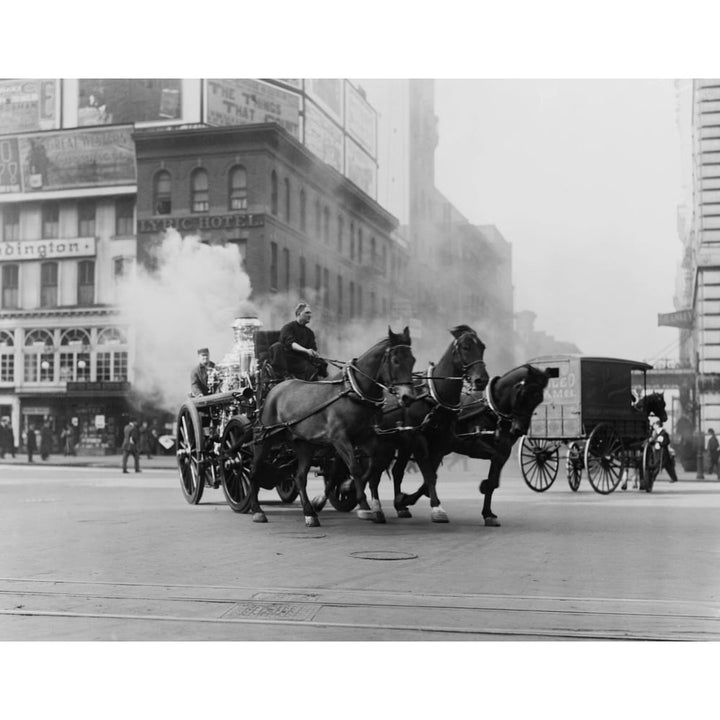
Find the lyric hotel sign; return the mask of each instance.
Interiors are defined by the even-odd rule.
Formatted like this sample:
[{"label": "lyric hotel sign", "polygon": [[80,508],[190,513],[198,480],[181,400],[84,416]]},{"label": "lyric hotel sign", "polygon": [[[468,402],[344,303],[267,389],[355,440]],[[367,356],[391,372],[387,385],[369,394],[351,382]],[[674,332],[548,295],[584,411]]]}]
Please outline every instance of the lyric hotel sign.
[{"label": "lyric hotel sign", "polygon": [[137,226],[138,233],[153,233],[162,232],[169,228],[173,228],[179,231],[220,230],[248,229],[264,226],[264,214],[233,213],[235,214],[209,215],[198,215],[178,217],[168,217],[153,219],[148,218],[138,219]]},{"label": "lyric hotel sign", "polygon": [[95,256],[96,252],[96,241],[94,237],[80,238],[26,241],[6,241],[0,242],[0,261],[17,261],[47,259],[58,259],[63,258],[68,259]]},{"label": "lyric hotel sign", "polygon": [[101,185],[127,185],[136,183],[135,152],[131,126],[84,130],[0,137],[0,193],[12,193],[67,189]]}]

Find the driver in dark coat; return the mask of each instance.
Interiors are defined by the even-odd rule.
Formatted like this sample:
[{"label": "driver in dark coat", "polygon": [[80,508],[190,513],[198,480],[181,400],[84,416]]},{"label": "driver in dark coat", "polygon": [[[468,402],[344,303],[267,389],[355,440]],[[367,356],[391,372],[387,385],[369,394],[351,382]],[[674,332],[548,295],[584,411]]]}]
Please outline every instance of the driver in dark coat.
[{"label": "driver in dark coat", "polygon": [[209,358],[209,348],[201,348],[197,350],[199,364],[193,368],[190,377],[191,388],[190,393],[192,397],[202,396],[210,394],[210,390],[208,384],[208,369],[216,366]]},{"label": "driver in dark coat", "polygon": [[307,326],[312,316],[311,308],[307,303],[301,302],[295,307],[295,320],[288,323],[281,329],[279,341],[285,352],[285,359],[288,372],[298,379],[310,380],[316,377],[327,377],[327,365],[319,356],[314,332]]}]

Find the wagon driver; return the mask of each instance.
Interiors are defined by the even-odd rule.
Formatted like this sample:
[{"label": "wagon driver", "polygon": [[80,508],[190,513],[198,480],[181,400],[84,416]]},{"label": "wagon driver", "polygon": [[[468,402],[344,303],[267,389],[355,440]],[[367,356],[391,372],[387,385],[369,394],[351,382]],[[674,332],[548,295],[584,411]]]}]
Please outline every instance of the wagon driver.
[{"label": "wagon driver", "polygon": [[301,302],[295,307],[295,320],[289,322],[281,329],[279,341],[285,351],[285,356],[288,372],[298,379],[309,380],[319,377],[327,377],[327,364],[319,356],[314,332],[308,327],[312,314],[309,304]]},{"label": "wagon driver", "polygon": [[201,396],[210,394],[210,390],[208,384],[208,369],[216,367],[215,365],[209,358],[209,348],[201,348],[197,350],[198,360],[198,365],[193,368],[190,377],[190,382],[191,386],[190,395],[193,397]]}]

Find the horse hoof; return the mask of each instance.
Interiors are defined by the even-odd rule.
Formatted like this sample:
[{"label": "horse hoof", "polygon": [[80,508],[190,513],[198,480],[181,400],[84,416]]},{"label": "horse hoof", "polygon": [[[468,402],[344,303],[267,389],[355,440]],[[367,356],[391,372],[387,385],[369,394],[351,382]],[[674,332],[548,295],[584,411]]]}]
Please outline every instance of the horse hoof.
[{"label": "horse hoof", "polygon": [[497,517],[486,517],[485,519],[484,517],[484,522],[485,526],[494,527],[500,527],[501,525]]},{"label": "horse hoof", "polygon": [[386,524],[386,518],[384,513],[381,509],[380,511],[376,511],[372,513],[372,521],[377,524]]},{"label": "horse hoof", "polygon": [[311,501],[311,505],[313,509],[317,512],[322,511],[326,503],[327,498],[322,496],[315,496]]},{"label": "horse hoof", "polygon": [[266,523],[267,519],[266,515],[262,512],[258,512],[253,514],[252,518],[252,522],[259,523]]},{"label": "horse hoof", "polygon": [[479,491],[482,495],[486,494],[487,482],[488,481],[484,480],[480,482],[479,487]]},{"label": "horse hoof", "polygon": [[319,527],[320,525],[318,518],[315,516],[305,516],[305,526],[308,527]]},{"label": "horse hoof", "polygon": [[447,513],[439,506],[431,508],[431,521],[435,523],[448,523],[449,519]]},{"label": "horse hoof", "polygon": [[406,508],[396,508],[397,517],[400,518],[411,518],[412,516],[411,512]]},{"label": "horse hoof", "polygon": [[356,512],[358,518],[362,520],[373,520],[373,512],[370,510],[358,509]]}]

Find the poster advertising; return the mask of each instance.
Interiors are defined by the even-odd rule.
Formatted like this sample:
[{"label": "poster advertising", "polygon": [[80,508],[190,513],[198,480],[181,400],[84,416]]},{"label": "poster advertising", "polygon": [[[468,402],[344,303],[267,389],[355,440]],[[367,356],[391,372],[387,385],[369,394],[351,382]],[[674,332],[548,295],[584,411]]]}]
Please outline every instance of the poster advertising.
[{"label": "poster advertising", "polygon": [[340,79],[329,79],[305,79],[305,90],[306,94],[331,116],[338,124],[343,125],[343,89],[344,81]]},{"label": "poster advertising", "polygon": [[377,166],[374,160],[357,145],[353,140],[348,137],[346,141],[346,151],[345,156],[346,166],[346,170],[345,174],[347,178],[361,189],[371,198],[376,199],[377,187]]},{"label": "poster advertising", "polygon": [[53,79],[33,79],[23,80],[0,80],[0,134],[57,129],[58,125],[58,82]]},{"label": "poster advertising", "polygon": [[301,96],[294,93],[260,81],[248,79],[208,79],[206,83],[207,91],[206,105],[207,111],[207,122],[212,125],[229,126],[256,123],[277,123],[296,138],[300,140],[300,120]]},{"label": "poster advertising", "polygon": [[80,79],[79,83],[78,100],[78,125],[83,126],[176,120],[181,119],[182,103],[182,88],[180,79]]},{"label": "poster advertising", "polygon": [[21,166],[23,191],[57,190],[98,185],[115,185],[132,184],[136,183],[135,152],[131,135],[132,126],[23,136],[17,138]]},{"label": "poster advertising", "polygon": [[377,158],[377,115],[374,109],[353,85],[346,83],[345,96],[346,109],[345,114],[345,127],[347,132],[373,158]]},{"label": "poster advertising", "polygon": [[320,110],[308,101],[305,106],[304,143],[308,149],[339,172],[343,173],[343,142],[344,132],[338,127]]},{"label": "poster advertising", "polygon": [[4,137],[0,136],[0,193],[17,193],[22,192],[19,148],[17,138],[13,137]]}]

